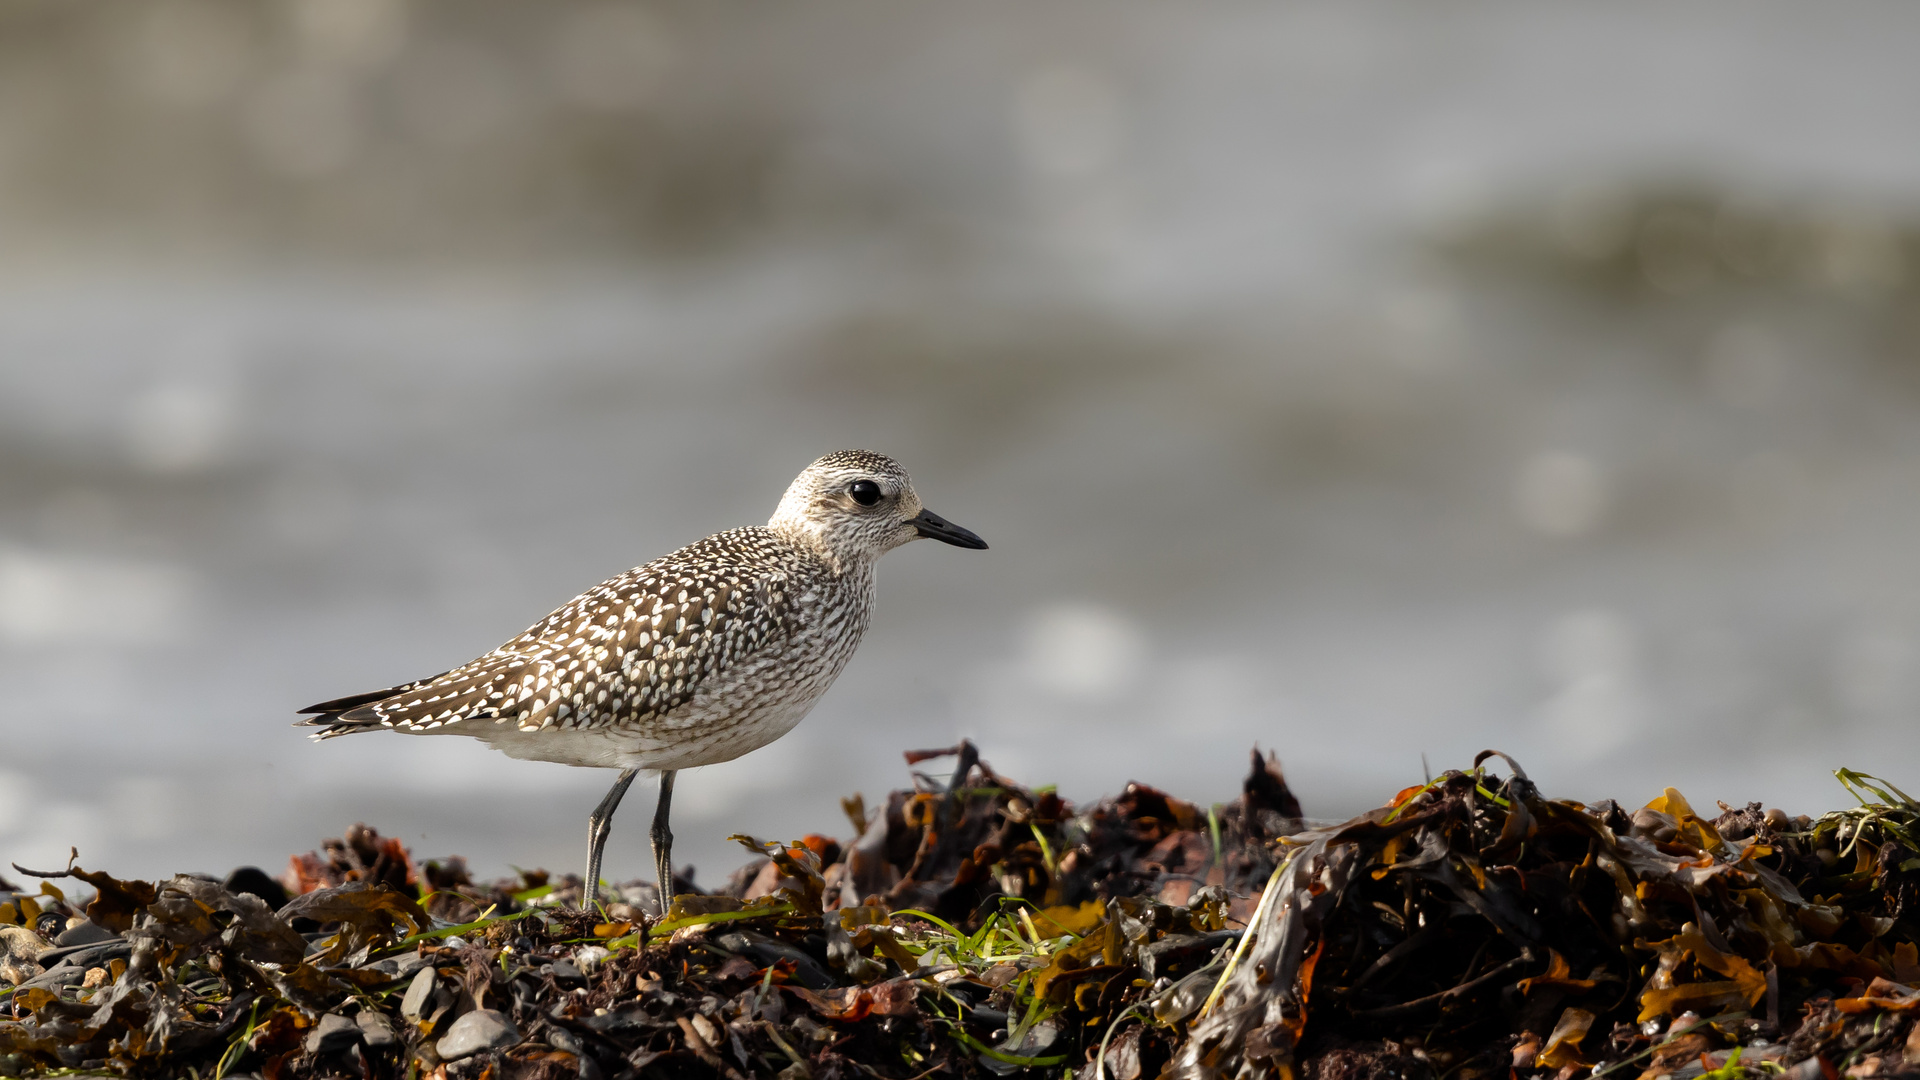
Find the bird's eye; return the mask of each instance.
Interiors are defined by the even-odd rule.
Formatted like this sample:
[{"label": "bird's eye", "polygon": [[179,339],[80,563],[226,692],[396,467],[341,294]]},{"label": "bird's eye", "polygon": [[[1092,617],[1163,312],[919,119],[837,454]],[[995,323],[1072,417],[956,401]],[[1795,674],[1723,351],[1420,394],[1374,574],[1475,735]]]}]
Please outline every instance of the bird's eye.
[{"label": "bird's eye", "polygon": [[871,506],[875,504],[881,499],[882,492],[878,484],[870,480],[858,480],[851,484],[848,490],[851,497],[859,504],[865,506]]}]

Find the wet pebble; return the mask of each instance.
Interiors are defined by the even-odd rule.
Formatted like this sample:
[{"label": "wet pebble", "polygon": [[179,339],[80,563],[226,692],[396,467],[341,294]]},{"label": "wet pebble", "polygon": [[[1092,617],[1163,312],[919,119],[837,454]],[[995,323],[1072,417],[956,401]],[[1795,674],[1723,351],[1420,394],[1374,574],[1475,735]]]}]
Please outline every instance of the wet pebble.
[{"label": "wet pebble", "polygon": [[622,902],[640,911],[655,911],[659,909],[657,888],[651,883],[636,883],[631,885],[621,887],[619,891]]},{"label": "wet pebble", "polygon": [[395,979],[405,979],[415,976],[417,972],[428,965],[429,961],[416,953],[406,953],[398,956],[384,958],[367,966],[388,974]]},{"label": "wet pebble", "polygon": [[417,973],[404,996],[400,1007],[402,1015],[411,1020],[418,1021],[423,1015],[432,997],[438,976],[432,967],[423,967]]},{"label": "wet pebble", "polygon": [[381,1012],[363,1009],[356,1018],[364,1042],[370,1049],[380,1049],[392,1046],[399,1042],[391,1021]]},{"label": "wet pebble", "polygon": [[33,961],[47,954],[54,946],[25,926],[0,926],[0,958],[22,961]]},{"label": "wet pebble", "polygon": [[1787,1068],[1783,1076],[1783,1080],[1817,1080],[1824,1075],[1821,1065],[1823,1059],[1818,1055],[1814,1055],[1795,1065]]},{"label": "wet pebble", "polygon": [[520,1042],[519,1032],[508,1017],[494,1010],[480,1009],[467,1013],[454,1022],[445,1036],[436,1043],[436,1050],[443,1060],[457,1060],[485,1050],[500,1049]]},{"label": "wet pebble", "polygon": [[355,1021],[343,1015],[330,1013],[323,1016],[308,1035],[304,1046],[309,1054],[324,1055],[344,1052],[361,1039],[361,1028]]},{"label": "wet pebble", "polygon": [[54,944],[61,947],[101,943],[114,940],[119,936],[89,920],[82,920],[62,930],[53,940]]}]

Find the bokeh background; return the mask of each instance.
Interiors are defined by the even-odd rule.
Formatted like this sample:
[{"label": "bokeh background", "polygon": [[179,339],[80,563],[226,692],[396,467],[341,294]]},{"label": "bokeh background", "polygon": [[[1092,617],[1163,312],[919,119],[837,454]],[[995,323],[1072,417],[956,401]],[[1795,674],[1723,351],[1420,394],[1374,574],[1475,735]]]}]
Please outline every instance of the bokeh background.
[{"label": "bokeh background", "polygon": [[[1676,784],[1699,805],[1756,799],[1804,813],[1843,801],[1828,771],[1845,764],[1920,786],[1920,137],[1920,9],[1900,4],[1274,4],[516,3],[503,0],[0,0],[0,854],[28,865],[82,861],[129,875],[281,864],[357,819],[491,874],[512,865],[577,869],[585,817],[612,775],[508,760],[467,741],[376,735],[310,746],[288,722],[308,702],[435,672],[484,651],[601,578],[720,528],[764,520],[791,476],[823,451],[870,446],[902,459],[932,507],[992,541],[986,554],[918,544],[886,560],[874,631],[836,688],[792,736],[742,760],[681,777],[678,850],[711,882],[741,859],[726,833],[845,832],[837,798],[905,783],[900,751],[972,737],[1001,771],[1087,799],[1139,778],[1202,801],[1231,797],[1253,744],[1277,750],[1311,815],[1343,817],[1490,745],[1513,753],[1552,794],[1640,801]],[[644,874],[644,785],[613,832],[611,876]]]}]

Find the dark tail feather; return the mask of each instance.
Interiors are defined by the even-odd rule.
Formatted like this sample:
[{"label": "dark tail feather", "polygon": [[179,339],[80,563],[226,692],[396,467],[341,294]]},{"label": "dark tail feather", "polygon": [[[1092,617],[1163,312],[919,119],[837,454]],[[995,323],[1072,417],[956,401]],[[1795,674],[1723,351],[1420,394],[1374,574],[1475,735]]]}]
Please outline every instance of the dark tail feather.
[{"label": "dark tail feather", "polygon": [[[298,711],[301,715],[312,714],[342,713],[359,706],[372,703],[394,695],[420,683],[416,682],[347,696],[309,706]],[[301,723],[315,723],[318,721],[302,721]]]},{"label": "dark tail feather", "polygon": [[440,676],[386,688],[347,696],[312,705],[297,711],[307,719],[296,720],[294,726],[314,726],[328,729],[313,736],[323,739],[381,727],[378,717],[369,711],[349,719],[344,714],[418,687]]}]

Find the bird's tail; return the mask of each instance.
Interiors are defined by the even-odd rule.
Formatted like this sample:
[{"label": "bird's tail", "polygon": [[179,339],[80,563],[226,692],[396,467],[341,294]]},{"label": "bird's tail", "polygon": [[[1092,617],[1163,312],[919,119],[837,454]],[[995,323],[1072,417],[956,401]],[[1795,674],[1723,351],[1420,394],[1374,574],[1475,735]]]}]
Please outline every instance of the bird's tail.
[{"label": "bird's tail", "polygon": [[[296,724],[324,728],[313,738],[324,739],[379,728],[418,733],[437,731],[466,721],[484,719],[503,724],[522,717],[524,707],[515,686],[537,680],[541,690],[546,688],[553,662],[510,655],[490,655],[463,667],[403,685],[344,697],[300,710],[309,717]],[[552,699],[536,704],[534,712],[554,703]]]},{"label": "bird's tail", "polygon": [[385,727],[381,711],[371,707],[387,699],[414,689],[432,680],[421,680],[415,682],[347,696],[309,706],[299,711],[303,718],[294,722],[294,726],[318,727],[324,729],[309,736],[317,741]]}]

